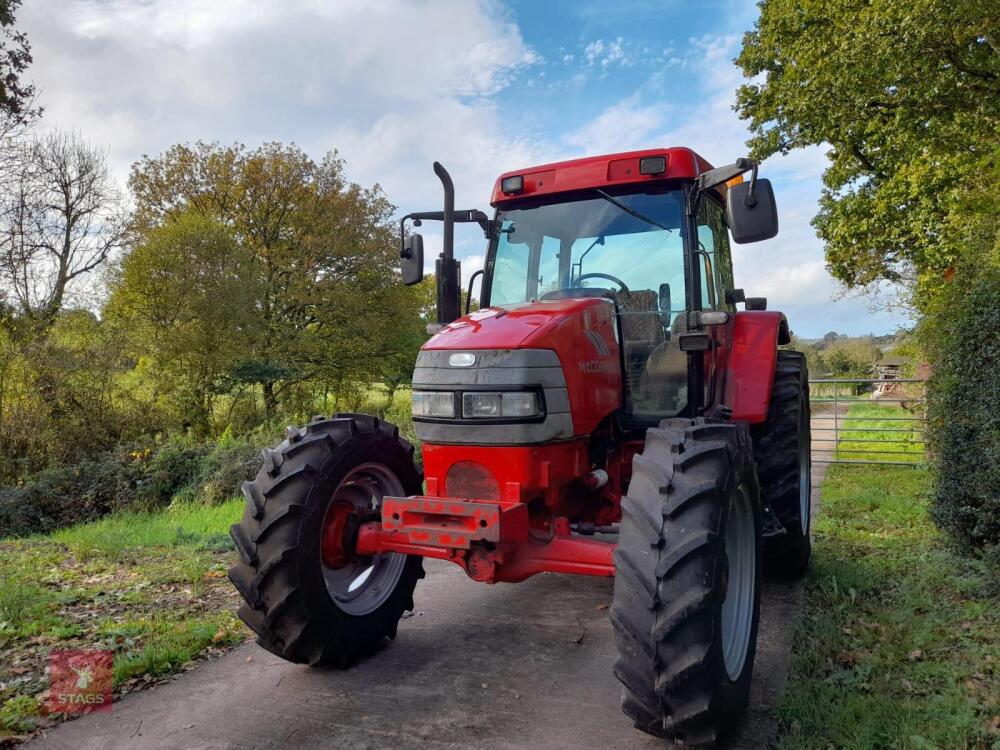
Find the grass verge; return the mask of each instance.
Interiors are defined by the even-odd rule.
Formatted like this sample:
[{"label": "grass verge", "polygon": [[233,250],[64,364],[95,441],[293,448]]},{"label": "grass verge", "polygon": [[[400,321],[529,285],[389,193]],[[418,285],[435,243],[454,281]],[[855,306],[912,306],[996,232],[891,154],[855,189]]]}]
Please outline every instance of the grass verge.
[{"label": "grass verge", "polygon": [[220,651],[243,640],[247,632],[233,615],[238,598],[225,576],[234,554],[226,529],[242,513],[242,500],[218,505],[180,504],[159,513],[122,513],[41,536],[0,542],[0,747],[11,744],[62,718],[58,715],[43,716],[42,707],[48,685],[45,670],[50,652],[59,649],[109,649],[114,651],[114,688],[117,696],[194,666],[194,659]]},{"label": "grass verge", "polygon": [[927,514],[929,473],[919,468],[876,466],[831,466],[823,484],[821,513],[816,521],[813,566],[807,581],[804,609],[795,639],[792,674],[780,712],[781,733],[775,745],[783,750],[846,748],[854,750],[1000,749],[1000,601],[995,570],[954,553]]}]

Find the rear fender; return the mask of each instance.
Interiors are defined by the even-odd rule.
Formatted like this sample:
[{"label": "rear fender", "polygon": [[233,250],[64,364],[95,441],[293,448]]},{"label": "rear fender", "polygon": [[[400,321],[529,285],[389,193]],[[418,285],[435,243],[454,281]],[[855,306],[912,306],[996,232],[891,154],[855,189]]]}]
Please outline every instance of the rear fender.
[{"label": "rear fender", "polygon": [[787,321],[783,313],[775,311],[745,311],[735,313],[731,353],[729,353],[724,390],[724,403],[732,408],[732,421],[759,423],[766,421],[775,372],[777,347],[790,342],[790,334]]}]

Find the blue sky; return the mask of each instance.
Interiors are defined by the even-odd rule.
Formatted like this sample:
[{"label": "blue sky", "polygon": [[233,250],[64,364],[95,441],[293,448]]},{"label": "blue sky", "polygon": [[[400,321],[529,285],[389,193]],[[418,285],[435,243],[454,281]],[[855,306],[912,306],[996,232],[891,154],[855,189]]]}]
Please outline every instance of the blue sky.
[{"label": "blue sky", "polygon": [[[20,10],[20,22],[32,41],[35,61],[30,73],[40,88],[46,127],[72,129],[107,148],[112,166],[123,182],[133,161],[182,141],[294,141],[317,158],[334,148],[346,159],[349,177],[363,184],[380,183],[400,212],[438,208],[441,190],[429,166],[442,160],[455,178],[460,208],[486,208],[491,183],[499,172],[563,158],[655,146],[689,145],[718,165],[745,153],[746,130],[730,108],[742,76],[731,62],[757,13],[754,2],[729,0],[693,3],[680,0],[553,1],[497,0],[33,0]],[[822,147],[766,161],[762,172],[776,184],[782,230],[775,240],[734,248],[736,279],[749,295],[769,297],[771,308],[785,310],[798,334],[817,337],[830,330],[855,334],[893,332],[905,319],[875,308],[870,298],[846,298],[825,271],[821,244],[808,224],[815,212],[825,158]],[[474,229],[460,226],[456,239],[465,277],[483,263],[484,241]],[[428,223],[424,236],[432,253],[441,235]]]}]

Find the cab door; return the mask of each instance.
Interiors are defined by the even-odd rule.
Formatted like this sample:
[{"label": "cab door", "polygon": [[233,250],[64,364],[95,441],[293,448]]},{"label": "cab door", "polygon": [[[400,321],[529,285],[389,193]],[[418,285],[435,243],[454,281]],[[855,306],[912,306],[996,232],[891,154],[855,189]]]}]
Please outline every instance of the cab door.
[{"label": "cab door", "polygon": [[710,348],[704,352],[705,393],[703,397],[706,411],[721,402],[727,363],[732,344],[735,306],[726,301],[727,292],[734,288],[728,229],[722,205],[711,195],[704,195],[700,202],[697,218],[697,246],[696,255],[701,286],[702,310],[725,311],[730,313],[729,321],[724,325],[710,326],[706,330],[710,338]]}]

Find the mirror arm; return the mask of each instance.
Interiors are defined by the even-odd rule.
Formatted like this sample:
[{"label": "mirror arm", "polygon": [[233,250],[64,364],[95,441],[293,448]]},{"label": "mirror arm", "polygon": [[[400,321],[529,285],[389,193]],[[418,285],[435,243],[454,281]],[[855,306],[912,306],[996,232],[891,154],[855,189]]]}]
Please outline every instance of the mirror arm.
[{"label": "mirror arm", "polygon": [[710,189],[731,180],[740,175],[753,169],[756,177],[757,162],[745,157],[740,157],[732,164],[715,168],[700,175],[696,181],[696,186],[699,191]]},{"label": "mirror arm", "polygon": [[474,282],[477,277],[484,274],[484,269],[479,269],[470,276],[465,307],[465,314],[468,315],[471,309],[471,301]]},{"label": "mirror arm", "polygon": [[[693,188],[690,192],[687,207],[688,214],[692,216],[696,212],[701,193],[733,179],[752,169],[751,186],[751,194],[755,186],[758,163],[746,157],[740,157],[732,164],[715,168],[701,174],[695,182]],[[754,204],[757,199],[754,195]]]},{"label": "mirror arm", "polygon": [[[482,229],[486,238],[492,237],[494,221],[483,212],[476,209],[462,211],[455,211],[453,215],[455,223],[477,223]],[[415,212],[404,215],[400,220],[400,240],[401,244],[405,235],[405,223],[408,219],[413,221],[414,226],[420,226],[422,221],[426,220],[435,221],[444,221],[444,211],[426,211],[424,212]]]},{"label": "mirror arm", "polygon": [[758,164],[754,161],[749,185],[748,192],[744,200],[744,205],[749,208],[751,208],[757,204],[756,187],[758,172]]}]

